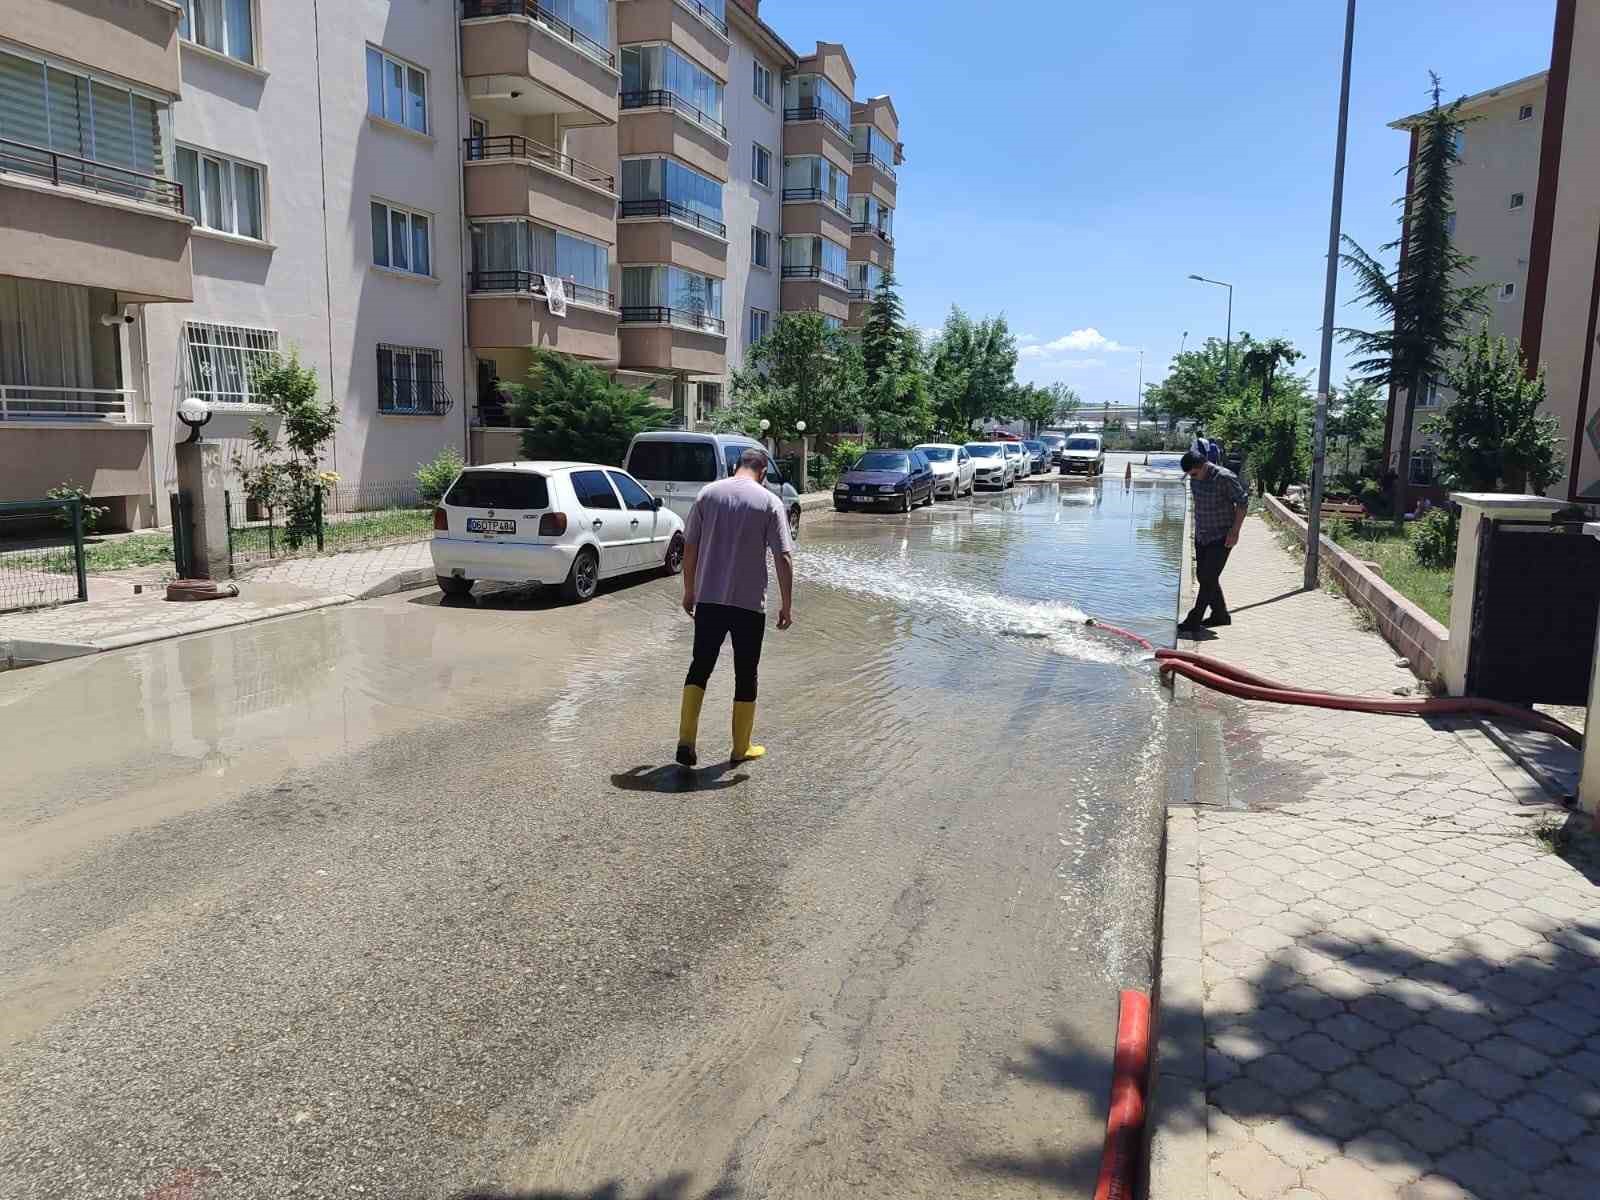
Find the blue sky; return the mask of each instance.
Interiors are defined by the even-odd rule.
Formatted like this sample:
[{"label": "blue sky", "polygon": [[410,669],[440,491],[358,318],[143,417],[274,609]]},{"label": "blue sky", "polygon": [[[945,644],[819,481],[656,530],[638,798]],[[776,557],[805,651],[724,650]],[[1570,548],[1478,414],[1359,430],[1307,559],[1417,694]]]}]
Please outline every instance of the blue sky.
[{"label": "blue sky", "polygon": [[[896,267],[911,320],[937,326],[953,302],[978,315],[1003,312],[1029,348],[1018,369],[1024,379],[1069,382],[1090,402],[1132,402],[1137,392],[1137,348],[1144,347],[1144,379],[1161,379],[1185,329],[1192,343],[1224,332],[1226,293],[1185,279],[1192,272],[1234,282],[1234,329],[1291,338],[1315,365],[1321,315],[1344,0],[1120,0],[1021,0],[992,4],[936,0],[764,0],[761,13],[803,54],[819,38],[845,41],[857,71],[857,97],[890,92],[900,113],[908,161],[900,173]],[[1358,0],[1343,230],[1371,250],[1393,238],[1407,140],[1387,122],[1427,106],[1428,69],[1439,71],[1449,97],[1483,90],[1548,67],[1554,0]],[[1342,278],[1338,324],[1365,324]],[[1334,382],[1342,380],[1342,352],[1336,343]]]}]

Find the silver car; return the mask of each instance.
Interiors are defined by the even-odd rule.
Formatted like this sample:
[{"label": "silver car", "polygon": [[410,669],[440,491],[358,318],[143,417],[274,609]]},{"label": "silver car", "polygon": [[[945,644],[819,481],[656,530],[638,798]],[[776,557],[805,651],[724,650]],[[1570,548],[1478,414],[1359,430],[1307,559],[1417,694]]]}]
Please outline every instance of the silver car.
[{"label": "silver car", "polygon": [[1003,444],[999,442],[974,442],[965,444],[964,448],[972,459],[975,468],[974,488],[1002,490],[1010,487],[1014,481],[1014,467],[1005,453]]},{"label": "silver car", "polygon": [[1031,460],[1026,450],[1020,442],[1007,441],[1003,443],[1005,455],[1013,468],[1013,480],[1027,479],[1031,474]]},{"label": "silver car", "polygon": [[922,452],[929,461],[935,475],[935,497],[955,499],[973,492],[976,469],[972,457],[964,447],[953,444],[937,443],[916,445],[915,450]]}]

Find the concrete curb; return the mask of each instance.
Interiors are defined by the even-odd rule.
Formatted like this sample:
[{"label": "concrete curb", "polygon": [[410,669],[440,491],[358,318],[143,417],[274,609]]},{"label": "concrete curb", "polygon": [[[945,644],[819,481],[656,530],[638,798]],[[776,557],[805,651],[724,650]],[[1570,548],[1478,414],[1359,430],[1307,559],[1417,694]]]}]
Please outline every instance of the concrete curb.
[{"label": "concrete curb", "polygon": [[386,579],[356,594],[352,599],[359,600],[373,599],[398,592],[416,589],[435,584],[436,576],[432,565],[422,568],[414,568],[395,573]]},{"label": "concrete curb", "polygon": [[99,652],[100,647],[92,644],[38,641],[26,639],[0,639],[0,669],[12,669],[68,659]]}]

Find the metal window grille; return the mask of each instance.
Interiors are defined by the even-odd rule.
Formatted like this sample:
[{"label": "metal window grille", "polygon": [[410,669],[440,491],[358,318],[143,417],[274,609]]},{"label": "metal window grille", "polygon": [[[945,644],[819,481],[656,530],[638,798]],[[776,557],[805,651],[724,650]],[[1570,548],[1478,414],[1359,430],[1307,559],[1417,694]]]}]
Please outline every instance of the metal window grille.
[{"label": "metal window grille", "polygon": [[272,365],[280,350],[277,330],[189,321],[184,326],[183,395],[196,397],[210,403],[255,403],[254,379],[260,371]]},{"label": "metal window grille", "polygon": [[444,386],[442,356],[438,349],[379,344],[377,348],[377,362],[379,381],[378,407],[380,412],[408,414],[441,415],[448,412],[453,402]]}]

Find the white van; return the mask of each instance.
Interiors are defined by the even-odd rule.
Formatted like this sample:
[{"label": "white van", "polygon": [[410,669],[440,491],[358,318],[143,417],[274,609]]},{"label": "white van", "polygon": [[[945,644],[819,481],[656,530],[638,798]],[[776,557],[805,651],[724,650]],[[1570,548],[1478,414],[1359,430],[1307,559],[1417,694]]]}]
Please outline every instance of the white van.
[{"label": "white van", "polygon": [[[741,454],[749,447],[766,451],[760,442],[742,435],[661,431],[636,435],[629,447],[622,467],[674,512],[686,519],[699,493],[706,484],[735,474]],[[788,515],[791,535],[798,538],[801,512],[798,491],[785,480],[770,457],[766,485],[782,502]]]}]

